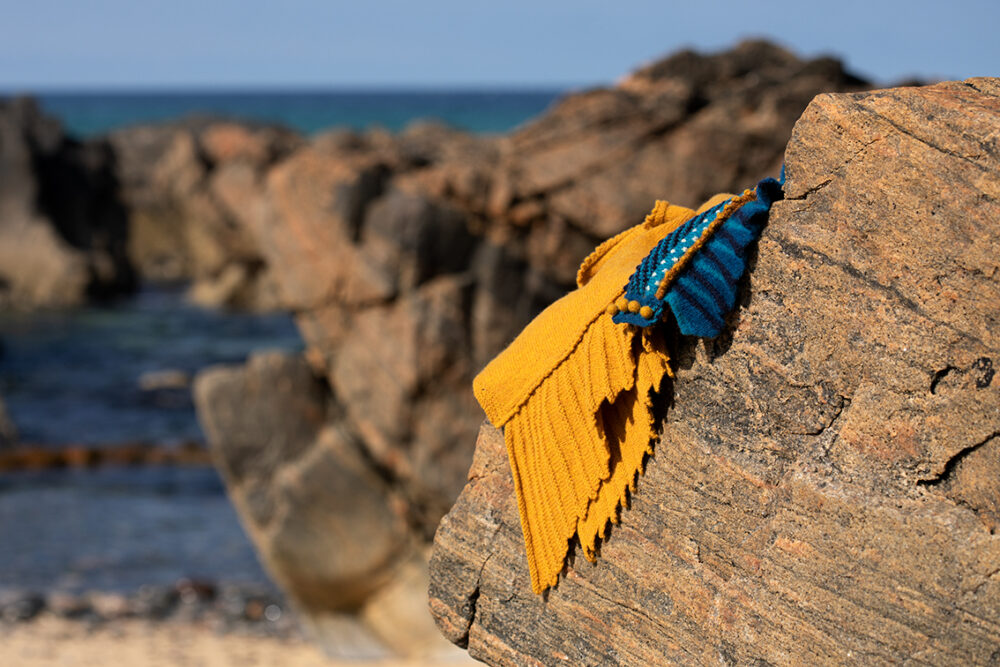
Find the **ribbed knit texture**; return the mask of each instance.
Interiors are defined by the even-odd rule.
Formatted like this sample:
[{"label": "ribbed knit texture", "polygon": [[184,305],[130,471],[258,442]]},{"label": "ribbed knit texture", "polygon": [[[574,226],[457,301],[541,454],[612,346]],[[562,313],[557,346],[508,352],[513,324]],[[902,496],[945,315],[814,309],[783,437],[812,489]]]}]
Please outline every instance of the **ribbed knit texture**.
[{"label": "ribbed knit texture", "polygon": [[754,190],[747,190],[739,197],[713,207],[687,221],[663,239],[644,259],[630,278],[624,294],[625,304],[636,302],[638,309],[621,308],[614,316],[615,322],[646,327],[654,325],[661,320],[667,307],[672,312],[682,334],[710,338],[719,335],[724,327],[726,318],[735,303],[739,282],[746,270],[748,249],[759,237],[767,219],[770,205],[782,196],[780,182],[769,178],[761,181]]},{"label": "ribbed knit texture", "polygon": [[[696,214],[690,209],[659,202],[643,223],[603,243],[583,263],[578,274],[578,288],[547,308],[495,359],[474,379],[474,392],[492,424],[503,428],[518,501],[533,589],[537,594],[556,584],[572,538],[577,535],[586,557],[593,558],[609,522],[615,522],[641,470],[655,435],[650,393],[658,391],[669,368],[667,351],[659,332],[615,324],[607,308],[622,296],[626,282],[643,258],[671,231]],[[716,197],[705,205],[709,208],[731,196]]]}]

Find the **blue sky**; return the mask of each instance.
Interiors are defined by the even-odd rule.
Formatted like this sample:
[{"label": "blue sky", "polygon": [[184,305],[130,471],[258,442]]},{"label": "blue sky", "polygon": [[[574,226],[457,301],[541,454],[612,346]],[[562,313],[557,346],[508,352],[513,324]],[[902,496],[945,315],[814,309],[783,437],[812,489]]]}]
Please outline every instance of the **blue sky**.
[{"label": "blue sky", "polygon": [[682,47],[710,50],[724,48],[747,36],[768,36],[803,55],[834,54],[845,59],[849,67],[884,84],[912,75],[944,79],[1000,74],[1000,0],[932,1],[915,0],[810,2],[741,2],[702,0],[648,2],[507,0],[454,2],[377,0],[347,2],[291,0],[172,0],[166,3],[149,0],[0,0],[0,89],[159,87],[340,87],[575,86],[612,81],[639,64]]}]

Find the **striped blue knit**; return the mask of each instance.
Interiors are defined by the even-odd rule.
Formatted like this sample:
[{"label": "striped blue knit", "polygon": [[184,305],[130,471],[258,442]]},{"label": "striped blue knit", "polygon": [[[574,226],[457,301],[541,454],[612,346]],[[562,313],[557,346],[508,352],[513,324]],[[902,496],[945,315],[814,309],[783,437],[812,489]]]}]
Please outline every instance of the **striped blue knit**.
[{"label": "striped blue knit", "polygon": [[[614,315],[614,321],[646,327],[660,320],[669,305],[682,334],[710,338],[718,336],[724,328],[727,316],[734,307],[740,281],[746,270],[748,250],[759,237],[765,225],[771,204],[782,198],[781,182],[768,177],[756,186],[756,199],[739,206],[697,252],[692,247],[728,201],[721,204],[691,219],[666,236],[643,260],[630,278],[625,291],[625,298],[651,308],[652,314],[647,319],[638,312],[621,311]],[[657,299],[655,295],[664,275],[689,252],[696,252],[673,283],[669,285],[663,299]]]}]

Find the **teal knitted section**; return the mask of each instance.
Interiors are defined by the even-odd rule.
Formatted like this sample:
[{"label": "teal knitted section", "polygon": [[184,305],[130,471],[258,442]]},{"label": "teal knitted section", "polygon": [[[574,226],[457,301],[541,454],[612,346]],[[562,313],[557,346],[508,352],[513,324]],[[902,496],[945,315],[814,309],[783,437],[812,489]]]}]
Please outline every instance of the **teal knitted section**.
[{"label": "teal knitted section", "polygon": [[[703,237],[727,201],[691,219],[669,234],[644,258],[626,286],[625,298],[648,307],[649,318],[638,312],[623,311],[614,314],[614,321],[646,327],[660,320],[668,306],[682,334],[710,338],[719,335],[725,326],[727,316],[734,307],[740,281],[746,270],[748,250],[759,237],[766,223],[771,204],[782,198],[781,182],[770,178],[757,183],[755,199],[740,206],[696,249],[696,242]],[[660,300],[656,295],[664,276],[680,261],[688,262]]]}]

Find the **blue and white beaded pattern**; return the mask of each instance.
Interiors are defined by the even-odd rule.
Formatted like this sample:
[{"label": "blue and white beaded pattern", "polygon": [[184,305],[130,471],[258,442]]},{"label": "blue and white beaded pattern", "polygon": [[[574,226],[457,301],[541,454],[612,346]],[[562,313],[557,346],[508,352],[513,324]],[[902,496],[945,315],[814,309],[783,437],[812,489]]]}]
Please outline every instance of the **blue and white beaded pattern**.
[{"label": "blue and white beaded pattern", "polygon": [[630,323],[648,327],[661,319],[666,304],[665,300],[656,298],[656,293],[664,277],[684,256],[704,233],[709,224],[715,219],[730,200],[726,200],[714,207],[690,219],[669,234],[645,257],[631,277],[626,288],[625,297],[628,302],[637,301],[640,307],[648,306],[652,311],[651,317],[644,317],[638,312],[620,312],[615,314],[613,319],[617,323]]},{"label": "blue and white beaded pattern", "polygon": [[[709,338],[719,335],[725,326],[727,317],[735,304],[740,280],[746,271],[749,248],[759,237],[766,223],[771,204],[783,198],[782,181],[768,178],[758,183],[752,197],[727,214],[727,218],[716,227],[711,237],[699,243],[708,228],[732,200],[728,200],[686,222],[665,237],[643,260],[630,278],[623,297],[612,308],[614,321],[645,327],[657,323],[669,307],[682,334]],[[684,268],[661,290],[665,275],[680,262],[685,262]],[[663,298],[656,299],[658,291]]]}]

